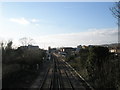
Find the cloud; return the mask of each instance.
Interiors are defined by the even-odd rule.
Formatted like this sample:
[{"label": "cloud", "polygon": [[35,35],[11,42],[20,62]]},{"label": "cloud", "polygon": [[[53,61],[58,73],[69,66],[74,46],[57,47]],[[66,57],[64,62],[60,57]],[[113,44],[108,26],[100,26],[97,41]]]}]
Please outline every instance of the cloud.
[{"label": "cloud", "polygon": [[35,25],[39,23],[41,21],[38,19],[34,19],[36,18],[31,19],[27,19],[23,17],[21,18],[12,18],[8,19],[12,22],[15,22],[16,23],[25,25],[30,24],[35,24]]},{"label": "cloud", "polygon": [[50,20],[50,22],[46,20],[42,19],[34,18],[28,18],[22,17],[20,18],[10,18],[9,21],[19,24],[25,25],[29,24],[32,25],[30,24],[38,26],[41,24],[47,24],[52,22]]},{"label": "cloud", "polygon": [[115,29],[93,29],[92,31],[92,29],[85,32],[74,33],[64,34],[51,35],[49,36],[38,37],[38,39],[36,38],[37,41],[40,46],[41,44],[41,47],[47,48],[49,46],[56,47],[69,46],[76,47],[78,45],[97,45],[104,44],[117,43],[118,39],[118,30],[114,28]]},{"label": "cloud", "polygon": [[31,19],[31,22],[35,23],[40,21],[37,19]]},{"label": "cloud", "polygon": [[[43,33],[45,31],[44,28],[43,28],[43,32],[41,28],[41,30],[41,32],[38,26],[40,25],[39,23],[35,23],[36,26],[32,25],[28,26],[30,28],[19,27],[19,29],[17,25],[15,26],[10,30],[8,29],[11,27],[3,27],[6,29],[0,30],[0,34],[1,32],[2,34],[0,37],[0,39],[4,39],[3,38],[7,39],[11,38],[19,40],[19,38],[24,37],[29,37],[34,38],[34,39],[36,43],[36,45],[39,45],[41,49],[42,48],[46,48],[47,50],[48,46],[55,47],[61,47],[65,46],[76,47],[78,45],[97,45],[102,44],[117,43],[118,41],[118,32],[117,28],[112,28],[96,29],[90,29],[83,32],[72,33],[62,34],[58,34],[42,36],[43,35],[45,35],[40,33]],[[48,26],[47,30],[51,30]],[[56,28],[56,30],[61,30],[58,28]],[[42,28],[43,27],[45,26],[40,27]],[[16,43],[16,42],[17,41],[13,42]],[[31,20],[30,18],[29,21]],[[50,34],[52,33],[47,33]],[[10,26],[12,26],[11,24]]]},{"label": "cloud", "polygon": [[20,24],[30,24],[30,23],[27,19],[23,18],[10,18],[10,21],[13,22]]}]

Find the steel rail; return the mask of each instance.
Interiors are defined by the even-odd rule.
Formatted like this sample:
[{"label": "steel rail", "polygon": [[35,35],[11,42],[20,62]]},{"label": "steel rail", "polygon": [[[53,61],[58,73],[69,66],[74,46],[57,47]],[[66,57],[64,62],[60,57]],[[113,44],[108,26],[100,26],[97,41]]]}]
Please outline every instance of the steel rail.
[{"label": "steel rail", "polygon": [[64,60],[63,59],[61,60],[65,63],[64,64],[68,65],[66,66],[69,67],[74,73],[75,71],[75,73],[79,79],[78,80],[83,83],[84,83],[85,88],[88,90],[94,90],[90,85],[89,83],[84,80],[74,68]]},{"label": "steel rail", "polygon": [[59,63],[57,58],[56,61],[57,63],[57,67],[59,78],[58,82],[59,80],[59,90],[62,89],[60,90],[64,90],[64,88],[62,76],[60,69]]},{"label": "steel rail", "polygon": [[39,90],[42,90],[46,81],[48,74],[48,73],[50,69],[49,67],[47,71],[45,74],[45,77],[44,75],[43,81],[41,85]]},{"label": "steel rail", "polygon": [[63,67],[65,67],[65,64],[64,66],[62,62],[61,64],[62,68],[64,68],[64,72],[67,77],[68,78],[66,78],[70,85],[72,90],[74,90],[74,87],[71,81],[67,72],[67,69]]}]

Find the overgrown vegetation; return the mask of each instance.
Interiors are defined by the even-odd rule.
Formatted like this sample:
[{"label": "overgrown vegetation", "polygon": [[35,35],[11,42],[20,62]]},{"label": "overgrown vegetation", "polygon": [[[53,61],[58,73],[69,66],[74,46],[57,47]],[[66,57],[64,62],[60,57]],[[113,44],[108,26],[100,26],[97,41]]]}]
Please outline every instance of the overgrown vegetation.
[{"label": "overgrown vegetation", "polygon": [[66,62],[67,60],[80,74],[82,76],[87,80],[85,81],[88,81],[92,86],[93,87],[98,90],[107,89],[105,88],[120,90],[120,63],[119,59],[120,61],[120,56],[116,56],[114,53],[110,53],[107,47],[95,46],[91,47],[85,49],[81,49],[79,53],[75,54],[73,57],[73,55],[66,58]]},{"label": "overgrown vegetation", "polygon": [[9,87],[13,88],[17,87],[22,88],[26,85],[29,86],[27,85],[31,84],[32,80],[36,79],[35,78],[38,74],[40,67],[40,65],[42,65],[43,60],[45,56],[45,51],[41,49],[37,48],[39,49],[34,49],[33,50],[32,45],[29,49],[28,46],[22,46],[16,49],[13,49],[12,46],[13,42],[11,41],[9,41],[5,47],[4,43],[1,43],[2,51],[2,77],[3,85],[2,83],[3,88],[9,88]]}]

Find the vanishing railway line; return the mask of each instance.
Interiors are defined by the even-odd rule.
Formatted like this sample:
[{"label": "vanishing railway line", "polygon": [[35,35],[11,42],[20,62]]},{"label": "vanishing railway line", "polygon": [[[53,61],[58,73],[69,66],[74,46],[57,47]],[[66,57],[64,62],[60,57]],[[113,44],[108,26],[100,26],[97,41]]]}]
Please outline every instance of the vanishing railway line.
[{"label": "vanishing railway line", "polygon": [[58,59],[58,58],[54,53],[52,56],[53,63],[47,70],[43,78],[41,85],[39,86],[40,90],[42,90],[46,88],[52,90],[63,90],[67,89],[74,90],[78,89],[83,90],[92,90],[92,88],[87,84],[86,83],[78,74],[78,72],[77,74],[75,70],[74,72],[74,69],[69,66],[69,64],[64,61],[60,59]]}]

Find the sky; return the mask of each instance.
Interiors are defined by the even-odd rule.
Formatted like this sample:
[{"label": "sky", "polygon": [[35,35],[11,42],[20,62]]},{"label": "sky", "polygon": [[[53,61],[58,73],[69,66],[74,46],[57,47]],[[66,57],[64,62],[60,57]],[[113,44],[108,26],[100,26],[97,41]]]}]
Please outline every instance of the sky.
[{"label": "sky", "polygon": [[21,44],[20,39],[24,37],[35,39],[33,45],[39,45],[40,48],[45,48],[47,50],[48,46],[55,47],[62,47],[64,46],[75,47],[78,45],[95,45],[104,44],[117,43],[118,39],[117,32],[118,34],[117,25],[117,21],[112,14],[110,10],[110,8],[114,6],[115,2],[4,2],[0,3],[0,40],[3,41],[12,40],[14,44],[14,46],[20,46]]}]

